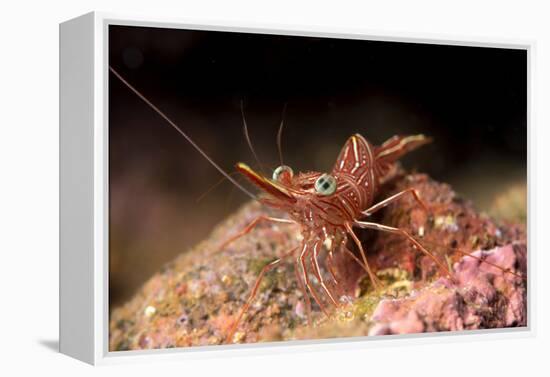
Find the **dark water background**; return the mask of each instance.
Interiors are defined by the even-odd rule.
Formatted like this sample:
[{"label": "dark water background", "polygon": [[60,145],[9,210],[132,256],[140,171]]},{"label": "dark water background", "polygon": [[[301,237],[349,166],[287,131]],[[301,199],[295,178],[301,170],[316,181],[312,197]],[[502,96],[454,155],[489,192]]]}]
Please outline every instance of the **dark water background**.
[{"label": "dark water background", "polygon": [[[297,170],[330,170],[344,141],[352,134],[358,132],[377,145],[395,134],[427,134],[435,141],[403,159],[405,167],[430,174],[435,179],[449,183],[483,210],[489,209],[494,197],[512,185],[526,183],[527,133],[527,53],[523,50],[316,38],[111,26],[109,34],[109,63],[176,122],[216,161],[229,172],[238,160],[254,164],[243,135],[239,104],[243,100],[251,138],[262,162],[271,169],[278,165],[276,135],[283,105],[287,103],[283,144],[285,162]],[[214,226],[248,199],[225,182],[197,203],[198,198],[220,179],[220,175],[180,136],[146,105],[111,75],[109,84],[110,254],[110,301],[112,307],[129,298],[142,283],[165,263],[206,237]]]}]

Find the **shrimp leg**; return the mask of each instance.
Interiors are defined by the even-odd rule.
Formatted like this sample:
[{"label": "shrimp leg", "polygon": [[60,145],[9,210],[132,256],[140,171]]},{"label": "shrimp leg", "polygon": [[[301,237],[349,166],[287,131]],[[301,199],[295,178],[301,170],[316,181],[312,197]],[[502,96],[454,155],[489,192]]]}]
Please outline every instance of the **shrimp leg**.
[{"label": "shrimp leg", "polygon": [[300,264],[302,268],[302,274],[305,284],[315,301],[327,317],[331,317],[317,294],[313,288],[309,279],[306,263],[306,259],[310,252],[310,247],[306,241],[304,244],[302,250],[299,257]]},{"label": "shrimp leg", "polygon": [[420,197],[419,192],[413,188],[409,188],[397,193],[386,199],[378,203],[363,211],[362,210],[362,215],[369,216],[393,202],[399,199],[405,195],[410,193],[413,197],[416,202],[427,212],[430,212],[427,206],[424,202]]},{"label": "shrimp leg", "polygon": [[312,325],[311,306],[311,301],[309,296],[305,285],[301,275],[300,272],[300,265],[299,256],[294,262],[296,278],[298,283],[298,285],[302,293],[305,302],[306,308],[307,317],[308,321],[308,325]]},{"label": "shrimp leg", "polygon": [[313,253],[310,254],[311,263],[313,267],[314,273],[316,277],[319,281],[323,290],[329,298],[332,303],[337,307],[339,306],[338,302],[334,297],[332,292],[327,286],[322,276],[318,262],[319,246],[322,243],[319,241],[314,244],[313,249]]},{"label": "shrimp leg", "polygon": [[360,241],[356,235],[353,231],[352,226],[347,222],[345,225],[348,232],[352,238],[359,250],[363,260],[363,264],[361,264],[367,272],[375,288],[376,289],[380,289],[381,285],[380,281],[372,271],[368,263],[364,249]]},{"label": "shrimp leg", "polygon": [[404,230],[397,228],[371,222],[356,221],[352,224],[358,227],[366,229],[372,229],[380,231],[387,232],[400,235],[408,239],[415,247],[428,256],[429,256],[444,273],[446,275],[452,278],[452,274],[450,270],[441,262],[429,251],[417,241],[414,237]]},{"label": "shrimp leg", "polygon": [[261,282],[266,273],[275,268],[287,257],[293,255],[298,248],[296,247],[279,258],[269,263],[263,267],[254,284],[251,292],[246,302],[241,309],[237,318],[231,327],[226,337],[226,343],[232,342],[234,335],[239,324],[243,316],[249,308],[256,295],[259,288]]},{"label": "shrimp leg", "polygon": [[218,247],[217,252],[221,252],[231,243],[249,233],[261,222],[267,222],[287,224],[294,224],[296,223],[292,220],[281,218],[277,218],[264,215],[259,215],[245,227],[239,232],[225,241]]}]

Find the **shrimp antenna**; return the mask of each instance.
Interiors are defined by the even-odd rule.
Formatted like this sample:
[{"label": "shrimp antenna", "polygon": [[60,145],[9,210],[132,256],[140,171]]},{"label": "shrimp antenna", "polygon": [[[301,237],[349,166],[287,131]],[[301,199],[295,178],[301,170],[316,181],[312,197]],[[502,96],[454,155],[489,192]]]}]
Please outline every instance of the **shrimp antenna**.
[{"label": "shrimp antenna", "polygon": [[278,130],[277,137],[277,145],[279,156],[281,166],[285,165],[284,164],[283,162],[282,143],[282,135],[284,120],[286,111],[287,103],[285,103],[283,107],[281,118],[281,122]]},{"label": "shrimp antenna", "polygon": [[190,143],[206,160],[224,176],[243,192],[250,197],[255,200],[257,200],[257,197],[246,189],[240,184],[209,157],[188,135],[159,109],[142,94],[122,77],[115,69],[109,66],[109,70],[124,84],[141,99],[164,119]]},{"label": "shrimp antenna", "polygon": [[[221,179],[214,184],[198,197],[196,200],[197,204],[199,202],[211,192],[220,185],[227,179],[226,176],[222,176]],[[233,176],[239,174],[238,170],[227,174]]]},{"label": "shrimp antenna", "polygon": [[254,149],[249,135],[247,123],[245,118],[243,101],[241,98],[240,104],[240,108],[242,117],[243,125],[243,132],[246,139],[248,145],[263,175],[265,176],[265,172],[263,170],[263,165],[260,161]]}]

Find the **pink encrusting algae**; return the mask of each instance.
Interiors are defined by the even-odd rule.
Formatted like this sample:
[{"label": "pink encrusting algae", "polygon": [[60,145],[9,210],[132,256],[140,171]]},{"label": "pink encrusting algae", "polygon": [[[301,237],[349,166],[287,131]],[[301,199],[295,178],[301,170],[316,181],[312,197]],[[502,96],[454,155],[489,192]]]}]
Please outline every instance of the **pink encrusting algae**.
[{"label": "pink encrusting algae", "polygon": [[[526,299],[526,287],[522,278],[506,273],[471,257],[464,257],[454,265],[454,283],[443,277],[401,299],[382,299],[371,317],[375,324],[369,331],[369,335],[403,334],[408,333],[443,331],[456,331],[469,329],[511,327],[515,326],[527,326]],[[526,244],[518,243],[495,248],[489,251],[477,251],[474,255],[503,267],[526,272]]]}]

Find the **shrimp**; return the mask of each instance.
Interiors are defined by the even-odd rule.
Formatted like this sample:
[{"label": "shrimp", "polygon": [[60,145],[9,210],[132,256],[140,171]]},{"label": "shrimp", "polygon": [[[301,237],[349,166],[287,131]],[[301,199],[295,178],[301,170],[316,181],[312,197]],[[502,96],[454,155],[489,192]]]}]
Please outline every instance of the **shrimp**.
[{"label": "shrimp", "polygon": [[[288,219],[261,215],[252,220],[248,225],[220,245],[218,251],[222,251],[231,243],[249,233],[260,223],[293,224],[298,225],[302,240],[300,246],[293,248],[263,267],[256,280],[247,299],[225,336],[226,343],[231,343],[239,324],[255,298],[264,275],[288,258],[293,258],[297,281],[305,301],[308,321],[311,325],[311,297],[326,316],[330,316],[330,311],[324,303],[337,307],[341,306],[341,299],[335,290],[338,280],[333,263],[336,253],[342,253],[351,257],[366,273],[375,289],[381,289],[381,284],[368,262],[365,249],[356,233],[356,229],[369,229],[401,236],[433,261],[442,274],[453,280],[449,267],[440,261],[410,233],[402,229],[364,220],[376,212],[406,196],[411,196],[425,212],[431,212],[414,187],[403,190],[379,202],[374,202],[383,184],[395,170],[398,158],[430,142],[430,138],[424,135],[394,136],[379,146],[375,146],[358,133],[349,137],[340,152],[331,172],[307,172],[295,174],[291,168],[283,163],[281,145],[282,121],[277,136],[277,142],[281,164],[273,172],[272,177],[267,177],[241,161],[235,165],[235,169],[266,195],[255,196],[220,167],[178,126],[110,66],[111,72],[173,127],[206,159],[227,179],[248,196],[269,207],[277,209],[288,214]],[[257,156],[251,144],[243,112],[244,134],[257,161]],[[323,245],[330,245],[322,266],[320,256]],[[315,277],[323,297],[319,295],[310,279],[311,274]],[[355,244],[359,257],[348,248],[348,240]],[[330,283],[325,279],[322,268],[329,272],[332,279]],[[470,254],[459,252],[474,258],[480,259]],[[506,272],[516,273],[500,268]]]},{"label": "shrimp", "polygon": [[[403,230],[372,222],[361,220],[406,195],[411,195],[427,213],[428,208],[415,189],[406,189],[376,204],[374,202],[382,183],[390,173],[399,157],[431,141],[425,135],[401,136],[394,136],[377,148],[359,134],[354,134],[346,141],[330,173],[312,172],[294,174],[291,168],[283,164],[275,169],[270,180],[242,162],[236,163],[236,169],[252,183],[268,195],[258,200],[265,205],[288,213],[289,218],[276,218],[263,215],[256,218],[240,232],[228,239],[220,247],[221,251],[232,242],[248,233],[261,222],[267,222],[285,224],[298,224],[303,239],[300,247],[289,251],[279,258],[266,265],[260,273],[246,302],[232,326],[226,338],[227,343],[231,340],[239,323],[253,301],[260,283],[265,273],[277,267],[285,258],[293,257],[299,285],[306,300],[306,309],[310,318],[311,304],[307,297],[311,296],[328,317],[329,313],[322,299],[315,290],[309,277],[311,272],[319,283],[322,292],[330,304],[336,307],[340,306],[339,298],[333,288],[325,280],[321,271],[319,255],[324,244],[330,245],[324,267],[329,271],[334,271],[332,264],[335,252],[345,253],[355,259],[368,275],[375,289],[379,289],[381,284],[368,263],[365,250],[353,228],[370,229],[397,234],[406,238],[419,250],[431,258],[445,275],[451,276],[449,269],[411,235]],[[360,260],[347,247],[348,239],[351,239],[359,251]],[[335,274],[331,273],[333,279],[337,283]]]}]

